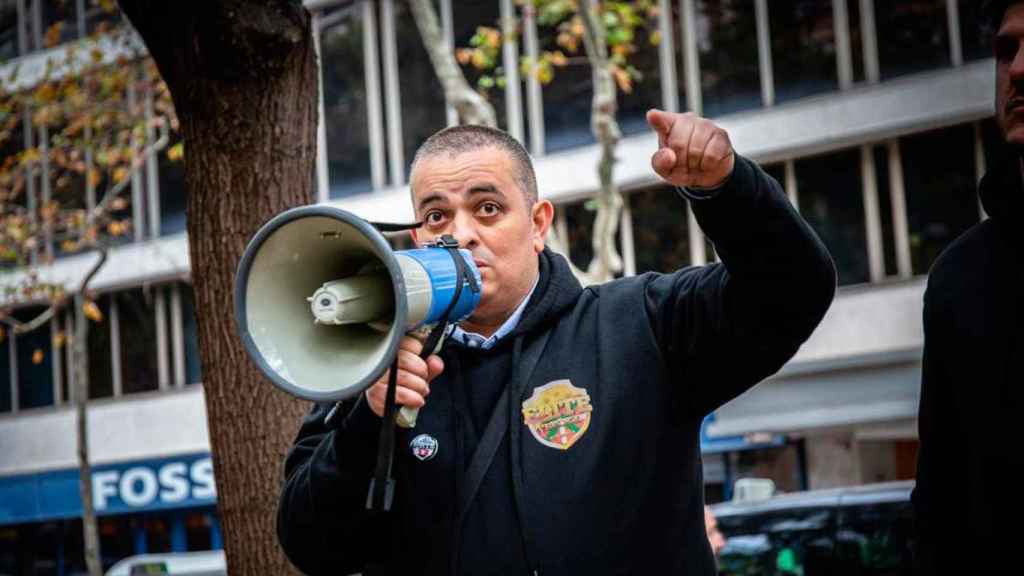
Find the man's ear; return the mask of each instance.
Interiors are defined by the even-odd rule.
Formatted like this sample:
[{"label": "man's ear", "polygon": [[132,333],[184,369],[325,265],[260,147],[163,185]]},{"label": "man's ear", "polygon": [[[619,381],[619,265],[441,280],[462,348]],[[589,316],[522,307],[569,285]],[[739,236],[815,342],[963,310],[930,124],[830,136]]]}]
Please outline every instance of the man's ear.
[{"label": "man's ear", "polygon": [[546,235],[553,221],[554,211],[554,206],[549,200],[540,200],[534,204],[531,215],[533,226],[533,235],[532,239],[535,252],[539,254],[544,248]]},{"label": "man's ear", "polygon": [[414,228],[409,230],[410,235],[412,239],[414,246],[418,248],[420,245],[418,238],[418,229]]}]

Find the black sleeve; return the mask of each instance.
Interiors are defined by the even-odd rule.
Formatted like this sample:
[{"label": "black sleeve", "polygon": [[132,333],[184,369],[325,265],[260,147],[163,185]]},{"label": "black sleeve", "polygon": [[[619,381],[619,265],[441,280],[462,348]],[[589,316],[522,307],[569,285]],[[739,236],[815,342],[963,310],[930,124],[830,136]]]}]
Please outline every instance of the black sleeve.
[{"label": "black sleeve", "polygon": [[776,181],[762,171],[755,163],[737,155],[735,168],[727,183],[711,197],[691,200],[691,206],[702,229],[714,243],[722,263],[688,268],[667,275],[652,275],[645,289],[646,309],[680,405],[692,417],[701,418],[777,371],[792,357],[822,319],[834,296],[837,275],[829,253],[805,221],[797,214]]},{"label": "black sleeve", "polygon": [[331,405],[317,405],[304,420],[297,437],[285,461],[285,481],[280,498],[277,514],[277,532],[279,541],[290,561],[307,574],[350,574],[363,570],[369,544],[382,539],[384,535],[369,533],[365,507],[369,484],[374,468],[381,419],[374,414],[361,394],[357,400],[347,402],[340,408],[348,413],[337,430],[328,430],[323,421]]},{"label": "black sleeve", "polygon": [[915,540],[914,553],[916,574],[938,574],[943,572],[943,556],[950,560],[956,560],[962,552],[960,539],[965,528],[970,526],[969,519],[963,513],[967,506],[949,506],[948,499],[964,492],[969,483],[967,476],[969,465],[964,456],[970,452],[964,441],[965,436],[960,428],[958,415],[962,409],[956,405],[951,375],[946,364],[950,351],[945,341],[944,315],[933,297],[934,271],[925,295],[924,322],[925,342],[918,421],[919,433],[919,447],[915,488],[911,498],[915,513]]}]

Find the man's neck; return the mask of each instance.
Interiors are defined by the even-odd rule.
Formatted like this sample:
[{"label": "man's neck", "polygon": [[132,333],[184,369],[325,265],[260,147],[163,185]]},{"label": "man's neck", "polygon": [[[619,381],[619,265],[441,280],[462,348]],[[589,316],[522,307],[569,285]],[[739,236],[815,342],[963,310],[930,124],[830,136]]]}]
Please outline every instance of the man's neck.
[{"label": "man's neck", "polygon": [[539,281],[539,272],[531,284],[531,288],[524,293],[512,306],[493,319],[468,318],[458,324],[463,331],[477,334],[486,338],[490,338],[494,333],[498,331],[532,293]]}]

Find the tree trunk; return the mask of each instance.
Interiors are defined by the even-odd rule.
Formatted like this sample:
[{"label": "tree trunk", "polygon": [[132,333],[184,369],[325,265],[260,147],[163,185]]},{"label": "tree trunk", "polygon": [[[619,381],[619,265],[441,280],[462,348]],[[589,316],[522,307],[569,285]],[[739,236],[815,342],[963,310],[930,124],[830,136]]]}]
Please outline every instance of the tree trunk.
[{"label": "tree trunk", "polygon": [[73,297],[74,315],[74,335],[70,337],[72,349],[72,361],[71,372],[74,376],[74,385],[70,389],[75,407],[77,434],[77,452],[79,468],[79,490],[82,506],[84,549],[85,561],[89,576],[102,576],[103,572],[102,567],[97,522],[92,494],[91,469],[88,447],[88,426],[87,413],[88,391],[88,378],[87,361],[85,353],[87,328],[87,321],[83,312],[84,297],[81,290]]},{"label": "tree trunk", "polygon": [[316,139],[318,75],[309,15],[299,2],[284,0],[224,0],[189,4],[189,9],[163,1],[121,0],[121,6],[144,40],[172,94],[185,143],[185,172],[188,191],[187,220],[200,352],[220,517],[223,525],[230,574],[283,574],[293,572],[276,541],[274,523],[283,459],[307,405],[271,387],[251,363],[235,331],[233,312],[234,275],[245,246],[260,225],[282,210],[312,202]]},{"label": "tree trunk", "polygon": [[622,261],[615,244],[622,205],[622,198],[613,178],[613,168],[616,161],[614,153],[621,135],[617,120],[616,86],[611,72],[604,27],[596,4],[591,0],[582,0],[579,5],[580,16],[584,26],[584,46],[593,71],[593,94],[591,126],[602,152],[598,165],[598,170],[601,187],[597,198],[598,206],[592,233],[593,258],[588,268],[588,275],[594,282],[603,282],[611,279],[614,274],[622,270]]}]

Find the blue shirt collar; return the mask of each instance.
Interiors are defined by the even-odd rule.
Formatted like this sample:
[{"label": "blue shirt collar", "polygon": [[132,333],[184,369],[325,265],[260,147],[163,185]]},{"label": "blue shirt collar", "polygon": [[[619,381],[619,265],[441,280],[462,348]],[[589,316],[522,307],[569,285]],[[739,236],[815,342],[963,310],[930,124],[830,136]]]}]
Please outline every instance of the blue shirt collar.
[{"label": "blue shirt collar", "polygon": [[517,326],[530,299],[536,288],[539,281],[539,273],[532,288],[505,322],[488,338],[476,333],[464,331],[461,327],[456,325],[451,332],[449,337],[469,348],[490,349],[503,337],[512,332]]}]

